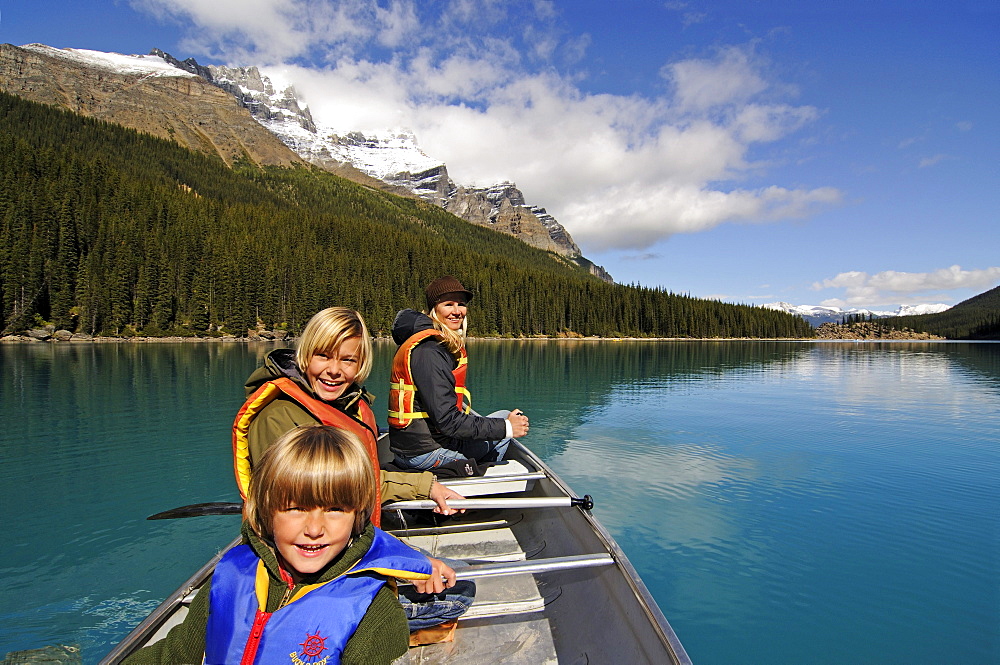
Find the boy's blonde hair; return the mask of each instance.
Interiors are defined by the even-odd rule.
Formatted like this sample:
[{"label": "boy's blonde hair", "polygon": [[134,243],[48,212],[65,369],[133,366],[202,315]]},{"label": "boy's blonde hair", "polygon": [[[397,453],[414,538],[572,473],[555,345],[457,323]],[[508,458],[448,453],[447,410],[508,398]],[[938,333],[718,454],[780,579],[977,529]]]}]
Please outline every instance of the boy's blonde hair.
[{"label": "boy's blonde hair", "polygon": [[343,429],[325,425],[304,425],[290,430],[264,452],[254,469],[244,509],[244,517],[258,536],[271,540],[273,532],[273,518],[276,512],[294,506],[309,508],[337,508],[355,513],[353,536],[363,531],[372,513],[376,497],[372,462],[363,444],[355,434]]},{"label": "boy's blonde hair", "polygon": [[332,307],[320,311],[311,318],[304,329],[296,350],[296,362],[300,371],[304,374],[313,356],[318,353],[331,355],[348,339],[356,337],[360,338],[358,373],[354,382],[363,383],[369,375],[372,367],[372,341],[364,321],[359,312],[343,307]]}]

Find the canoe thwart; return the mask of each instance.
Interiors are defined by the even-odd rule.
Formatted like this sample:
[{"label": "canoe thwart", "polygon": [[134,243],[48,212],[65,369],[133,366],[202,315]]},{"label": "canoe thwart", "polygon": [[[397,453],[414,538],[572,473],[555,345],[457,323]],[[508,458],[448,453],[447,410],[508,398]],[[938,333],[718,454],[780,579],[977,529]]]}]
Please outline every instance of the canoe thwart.
[{"label": "canoe thwart", "polygon": [[[472,579],[512,575],[546,573],[551,572],[613,565],[616,560],[609,554],[592,554],[590,555],[576,555],[543,559],[477,564],[455,568],[456,579]],[[399,585],[407,584],[406,580],[400,580]]]},{"label": "canoe thwart", "polygon": [[467,579],[531,573],[532,574],[613,565],[615,561],[610,554],[595,554],[593,555],[577,555],[530,560],[472,565],[456,569],[456,579]]},{"label": "canoe thwart", "polygon": [[443,485],[454,488],[473,485],[488,484],[495,484],[505,482],[517,481],[538,480],[548,478],[544,472],[539,471],[520,474],[493,476],[485,476],[465,477],[452,479],[440,480],[439,482]]},{"label": "canoe thwart", "polygon": [[[586,495],[582,498],[572,497],[503,498],[455,499],[447,501],[449,507],[457,509],[508,509],[549,508],[579,506],[586,510],[592,510],[594,504],[591,495]],[[438,506],[433,500],[409,500],[394,502],[383,506],[383,510],[432,510]]]}]

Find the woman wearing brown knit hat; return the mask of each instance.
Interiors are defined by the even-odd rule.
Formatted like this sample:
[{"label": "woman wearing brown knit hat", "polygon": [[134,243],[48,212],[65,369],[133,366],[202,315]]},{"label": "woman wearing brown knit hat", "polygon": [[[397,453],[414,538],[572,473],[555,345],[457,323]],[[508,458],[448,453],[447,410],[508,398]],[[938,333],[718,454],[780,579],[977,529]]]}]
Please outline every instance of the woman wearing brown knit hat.
[{"label": "woman wearing brown knit hat", "polygon": [[529,420],[521,410],[499,411],[484,417],[471,412],[471,395],[466,385],[467,357],[465,346],[465,333],[467,326],[467,305],[474,295],[452,276],[448,275],[434,280],[425,289],[427,311],[423,313],[406,308],[397,314],[393,326],[393,338],[400,346],[393,361],[389,401],[389,438],[396,466],[426,470],[455,461],[471,459],[481,462],[502,461],[511,437],[522,437],[529,432]]}]

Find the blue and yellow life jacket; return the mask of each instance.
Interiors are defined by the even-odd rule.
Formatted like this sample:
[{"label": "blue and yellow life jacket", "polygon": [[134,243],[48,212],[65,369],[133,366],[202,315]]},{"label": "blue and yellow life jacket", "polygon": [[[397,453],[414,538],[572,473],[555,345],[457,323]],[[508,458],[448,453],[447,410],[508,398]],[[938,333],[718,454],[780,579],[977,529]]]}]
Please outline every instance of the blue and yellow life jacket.
[{"label": "blue and yellow life jacket", "polygon": [[377,593],[389,578],[428,579],[432,568],[427,558],[379,529],[375,529],[375,537],[371,548],[349,571],[327,582],[302,586],[284,605],[273,612],[265,611],[271,579],[263,562],[248,545],[240,545],[230,550],[219,560],[211,581],[209,618],[206,629],[205,664],[241,665],[287,663],[291,665],[334,665],[340,662],[343,651]]}]

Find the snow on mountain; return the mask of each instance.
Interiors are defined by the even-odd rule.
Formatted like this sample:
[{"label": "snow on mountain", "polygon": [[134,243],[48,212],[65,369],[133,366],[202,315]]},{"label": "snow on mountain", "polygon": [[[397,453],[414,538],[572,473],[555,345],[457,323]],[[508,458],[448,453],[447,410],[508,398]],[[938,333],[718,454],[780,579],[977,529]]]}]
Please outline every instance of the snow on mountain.
[{"label": "snow on mountain", "polygon": [[314,125],[314,130],[303,126],[298,115],[281,107],[271,106],[274,111],[269,117],[255,116],[262,125],[268,129],[307,161],[320,161],[330,160],[351,164],[372,177],[392,183],[397,175],[403,173],[418,174],[443,166],[443,162],[430,158],[418,146],[413,134],[405,131],[389,132],[382,134],[347,131],[318,123]]},{"label": "snow on mountain", "polygon": [[939,303],[935,304],[903,305],[896,311],[895,316],[905,316],[929,314],[939,313],[948,310],[952,306],[944,304]]},{"label": "snow on mountain", "polygon": [[395,175],[403,173],[419,174],[444,165],[440,162],[429,157],[418,147],[413,133],[402,131],[395,133],[377,134],[354,131],[345,132],[317,123],[315,135],[305,131],[286,121],[262,123],[282,139],[292,139],[299,148],[292,148],[307,160],[309,154],[351,164],[371,176],[391,183]]},{"label": "snow on mountain", "polygon": [[342,137],[331,128],[325,132],[321,129],[319,136],[326,134],[324,147],[374,177],[389,181],[394,175],[405,172],[417,174],[443,166],[443,162],[430,158],[417,145],[415,136],[407,131],[383,136],[373,135],[365,135],[360,132],[349,132]]},{"label": "snow on mountain", "polygon": [[202,67],[191,59],[181,62],[162,52],[153,51],[179,67],[199,73],[236,96],[257,121],[305,160],[319,165],[348,164],[369,176],[408,191],[471,222],[513,235],[530,245],[567,256],[605,281],[613,281],[606,271],[583,258],[568,231],[542,207],[526,204],[522,193],[512,183],[504,182],[487,188],[463,187],[450,180],[445,163],[427,155],[419,146],[415,135],[407,130],[360,131],[330,126],[315,122],[308,108],[300,103],[293,87],[276,85],[271,77],[256,67]]},{"label": "snow on mountain", "polygon": [[26,50],[33,51],[52,57],[56,57],[74,61],[81,64],[107,69],[130,75],[144,75],[156,77],[192,77],[197,75],[177,68],[160,57],[153,55],[127,55],[72,48],[60,49],[41,44],[31,44],[20,47]]},{"label": "snow on mountain", "polygon": [[306,107],[300,104],[293,86],[277,89],[272,82],[272,78],[255,67],[236,68],[209,66],[216,85],[237,87],[243,96],[242,101],[258,121],[304,158],[310,161],[332,160],[351,164],[371,176],[389,182],[398,174],[405,172],[415,174],[443,166],[443,162],[431,158],[420,149],[413,134],[405,130],[389,130],[367,133],[316,123]]},{"label": "snow on mountain", "polygon": [[786,302],[776,302],[762,305],[762,307],[781,311],[800,316],[815,327],[827,322],[838,323],[846,317],[859,315],[861,316],[879,318],[937,313],[950,309],[951,305],[939,304],[903,305],[893,311],[881,311],[858,308],[844,309],[837,307],[832,307],[805,305],[792,305]]}]

